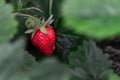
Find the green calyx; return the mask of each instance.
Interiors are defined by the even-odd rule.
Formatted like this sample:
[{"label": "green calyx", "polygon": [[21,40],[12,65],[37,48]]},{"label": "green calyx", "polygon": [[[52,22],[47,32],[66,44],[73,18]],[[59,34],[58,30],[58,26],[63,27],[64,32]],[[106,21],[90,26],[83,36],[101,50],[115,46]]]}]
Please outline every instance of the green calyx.
[{"label": "green calyx", "polygon": [[[46,34],[48,33],[46,29],[46,25],[50,25],[54,20],[52,19],[53,17],[53,15],[50,16],[46,22],[44,19],[43,17],[43,19],[37,18],[28,14],[23,14],[19,12],[15,12],[14,15],[19,16],[23,16],[28,19],[25,21],[26,28],[29,30],[25,31],[25,34],[32,33],[32,37],[33,37],[36,31],[39,30],[43,33]],[[29,7],[31,8],[22,9],[19,11],[28,10],[28,11],[31,10],[35,10],[40,12],[43,13],[43,11],[38,8],[34,7]]]},{"label": "green calyx", "polygon": [[39,28],[42,33],[47,34],[48,33],[46,29],[46,25],[44,25]]},{"label": "green calyx", "polygon": [[33,38],[34,35],[37,30],[39,29],[42,33],[47,34],[48,33],[46,29],[46,25],[42,25],[44,26],[39,26],[39,27],[32,29],[27,29],[29,30],[25,31],[25,34],[32,33],[31,37]]},{"label": "green calyx", "polygon": [[32,38],[34,36],[35,32],[39,29],[42,33],[47,34],[48,33],[46,29],[46,25],[50,25],[54,20],[52,20],[53,15],[51,15],[46,22],[45,20],[44,22],[44,19],[40,20],[41,19],[35,18],[34,20],[31,18],[29,18],[25,21],[27,21],[26,24],[28,25],[26,25],[28,28],[28,30],[24,33],[29,34],[27,33],[32,33]]},{"label": "green calyx", "polygon": [[[45,34],[47,34],[48,33],[46,29],[46,25],[50,25],[54,20],[52,19],[53,17],[53,15],[50,16],[46,22],[43,17],[42,21],[40,18],[37,18],[33,16],[26,14],[24,14],[17,12],[15,13],[14,14],[18,16],[22,16],[27,17],[27,21],[26,19],[25,24],[28,30],[24,32],[26,33],[24,34],[32,33],[33,35],[36,31],[36,30],[40,29],[39,30]],[[36,9],[40,11],[38,8],[37,8],[31,7],[33,8],[27,8],[28,10],[31,9]],[[25,8],[25,10],[26,10],[26,9]]]},{"label": "green calyx", "polygon": [[26,34],[32,33],[32,38],[34,36],[35,32],[39,29],[42,33],[47,34],[48,33],[46,29],[46,25],[50,25],[54,20],[52,19],[53,17],[53,15],[50,16],[46,22],[43,17],[42,21],[40,18],[37,18],[33,16],[26,14],[22,14],[17,12],[13,14],[15,14],[15,15],[27,17],[27,21],[26,19],[25,24],[28,29],[29,30],[25,31],[25,35]]}]

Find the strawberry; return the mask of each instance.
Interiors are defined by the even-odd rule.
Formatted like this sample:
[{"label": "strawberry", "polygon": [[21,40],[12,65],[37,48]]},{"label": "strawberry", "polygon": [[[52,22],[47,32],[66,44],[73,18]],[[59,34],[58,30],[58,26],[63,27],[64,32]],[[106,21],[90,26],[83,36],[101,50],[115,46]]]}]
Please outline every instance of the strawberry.
[{"label": "strawberry", "polygon": [[[24,33],[32,33],[31,37],[31,41],[33,45],[41,51],[44,55],[48,56],[52,55],[55,49],[56,35],[56,33],[54,29],[49,26],[54,20],[52,19],[53,15],[50,16],[47,21],[44,21],[44,17],[42,20],[39,18],[37,18],[33,16],[27,14],[23,14],[16,12],[15,15],[23,16],[27,18],[26,22],[25,23],[27,29],[28,27],[28,30]],[[42,11],[38,8],[33,7],[26,9],[28,10],[33,9],[38,11],[40,12]]]},{"label": "strawberry", "polygon": [[33,36],[33,38],[31,35],[31,40],[32,44],[36,47],[42,52],[44,53],[42,54],[45,54],[47,56],[53,55],[52,54],[55,49],[56,33],[55,30],[49,26],[45,26],[46,31],[47,29],[47,34],[44,33],[40,30],[39,29],[37,30],[36,31]]},{"label": "strawberry", "polygon": [[37,18],[34,18],[34,21],[31,17],[31,20],[29,17],[27,21],[26,19],[26,24],[28,25],[26,25],[29,30],[28,30],[24,33],[31,33],[32,31],[31,40],[32,44],[38,49],[45,55],[48,56],[52,55],[55,49],[56,35],[56,34],[55,30],[51,27],[48,25],[53,22],[52,18],[52,14],[48,19],[49,20],[45,21],[43,20],[45,19],[41,20]]}]

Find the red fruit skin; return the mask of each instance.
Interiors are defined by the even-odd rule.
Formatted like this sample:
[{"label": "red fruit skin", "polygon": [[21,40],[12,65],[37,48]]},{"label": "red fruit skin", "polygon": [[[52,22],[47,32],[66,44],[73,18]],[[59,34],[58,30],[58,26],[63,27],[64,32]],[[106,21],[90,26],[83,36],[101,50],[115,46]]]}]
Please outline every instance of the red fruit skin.
[{"label": "red fruit skin", "polygon": [[41,51],[44,55],[48,56],[52,55],[55,49],[56,37],[56,33],[54,29],[48,26],[45,27],[47,31],[47,34],[45,34],[38,29],[35,33],[33,37],[31,37],[31,41],[34,46]]}]

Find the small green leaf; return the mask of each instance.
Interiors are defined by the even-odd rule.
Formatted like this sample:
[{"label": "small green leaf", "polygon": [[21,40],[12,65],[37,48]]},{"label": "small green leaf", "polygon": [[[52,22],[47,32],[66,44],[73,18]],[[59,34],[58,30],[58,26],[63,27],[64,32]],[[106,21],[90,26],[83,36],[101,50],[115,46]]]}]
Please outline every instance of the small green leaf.
[{"label": "small green leaf", "polygon": [[45,27],[45,25],[44,25],[42,26],[41,26],[39,30],[43,33],[45,34],[49,33],[48,32]]},{"label": "small green leaf", "polygon": [[70,65],[74,67],[79,67],[84,66],[82,65],[86,63],[85,59],[86,61],[85,56],[83,52],[81,47],[79,46],[77,50],[70,53],[68,57]]},{"label": "small green leaf", "polygon": [[[91,40],[89,41],[85,41],[83,42],[83,46],[85,53],[86,59],[88,64],[89,74],[91,74],[92,75],[94,79],[100,79],[105,78],[106,75],[106,78],[109,72],[110,70],[111,72],[111,68],[109,67],[111,67],[111,63],[108,59],[108,55],[104,54],[102,50],[96,46],[95,42]],[[103,73],[107,72],[106,73],[106,74]],[[102,74],[103,76],[104,77],[101,76]]]},{"label": "small green leaf", "polygon": [[28,29],[30,30],[25,31],[25,34],[32,33],[33,31],[33,29]]},{"label": "small green leaf", "polygon": [[23,5],[22,3],[18,3],[18,11],[20,11],[22,9]]},{"label": "small green leaf", "polygon": [[77,51],[73,52],[70,53],[69,58],[69,62],[71,65],[73,71],[71,73],[78,78],[80,78],[80,80],[107,80],[108,76],[108,74],[111,70],[111,63],[108,59],[108,55],[103,54],[103,51],[97,47],[94,41],[90,40],[91,41],[84,41],[83,43],[83,47],[79,47]]},{"label": "small green leaf", "polygon": [[17,23],[15,19],[14,20],[14,15],[12,14],[13,8],[10,4],[7,4],[3,3],[5,4],[0,3],[0,15],[1,13],[0,18],[0,43],[3,42],[9,41],[12,37],[13,39],[13,37],[17,30]]}]

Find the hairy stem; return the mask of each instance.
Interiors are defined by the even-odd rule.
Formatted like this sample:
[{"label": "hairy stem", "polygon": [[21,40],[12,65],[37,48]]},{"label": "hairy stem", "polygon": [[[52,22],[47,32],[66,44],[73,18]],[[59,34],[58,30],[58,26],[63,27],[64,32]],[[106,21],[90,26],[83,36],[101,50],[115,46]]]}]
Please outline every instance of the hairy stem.
[{"label": "hairy stem", "polygon": [[20,9],[23,10],[36,10],[42,13],[44,12],[40,9],[35,7],[29,7],[31,8]]},{"label": "hairy stem", "polygon": [[49,4],[49,15],[52,15],[52,10],[53,4],[53,0],[48,0],[50,1]]},{"label": "hairy stem", "polygon": [[16,12],[17,13],[13,13],[18,16],[23,16],[31,18],[35,21],[39,23],[40,21],[40,20],[30,15],[26,14],[24,14]]}]

